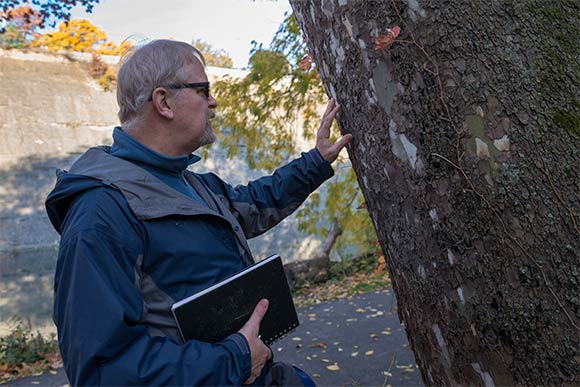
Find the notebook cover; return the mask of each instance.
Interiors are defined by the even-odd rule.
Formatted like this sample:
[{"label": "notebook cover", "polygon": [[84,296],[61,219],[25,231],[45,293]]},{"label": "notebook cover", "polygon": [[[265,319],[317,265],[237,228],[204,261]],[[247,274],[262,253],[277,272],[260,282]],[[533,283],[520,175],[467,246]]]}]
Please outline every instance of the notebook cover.
[{"label": "notebook cover", "polygon": [[241,272],[207,289],[176,303],[172,307],[172,311],[184,341],[193,339],[213,343],[221,341],[231,334],[237,332],[248,320],[258,302],[264,298],[269,299],[269,308],[260,325],[260,333],[262,341],[268,345],[294,330],[299,324],[295,308],[287,282],[281,259],[278,255],[273,255],[247,268]]}]

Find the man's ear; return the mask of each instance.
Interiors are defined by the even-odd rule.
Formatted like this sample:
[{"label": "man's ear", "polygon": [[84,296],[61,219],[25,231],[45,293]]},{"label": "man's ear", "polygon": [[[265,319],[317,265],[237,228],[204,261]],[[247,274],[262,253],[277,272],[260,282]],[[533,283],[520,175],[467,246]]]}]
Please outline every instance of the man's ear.
[{"label": "man's ear", "polygon": [[162,87],[158,87],[153,91],[152,96],[152,101],[153,106],[157,113],[167,119],[172,119],[174,116],[173,105],[170,100],[170,94],[166,89]]}]

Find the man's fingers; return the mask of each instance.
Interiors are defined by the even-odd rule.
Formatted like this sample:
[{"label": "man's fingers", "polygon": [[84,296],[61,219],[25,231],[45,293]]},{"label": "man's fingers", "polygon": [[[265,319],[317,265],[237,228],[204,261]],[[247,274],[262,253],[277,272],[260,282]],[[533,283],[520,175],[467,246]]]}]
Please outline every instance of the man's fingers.
[{"label": "man's fingers", "polygon": [[340,111],[341,107],[335,100],[334,98],[331,98],[322,117],[321,129],[326,128],[330,129],[330,127],[337,113]]},{"label": "man's fingers", "polygon": [[342,137],[334,144],[332,145],[331,149],[332,157],[333,161],[334,161],[343,148],[352,140],[353,136],[352,134],[347,134]]},{"label": "man's fingers", "polygon": [[245,330],[251,331],[251,334],[257,336],[261,322],[266,313],[269,306],[269,301],[266,299],[262,299],[256,306],[251,316],[242,329],[242,330],[247,331]]},{"label": "man's fingers", "polygon": [[325,111],[323,115],[323,117],[324,117],[330,113],[335,107],[336,101],[334,98],[331,98],[328,103]]},{"label": "man's fingers", "polygon": [[317,138],[329,138],[332,124],[335,118],[337,113],[341,110],[341,106],[337,104],[334,109],[332,109],[329,113],[324,115],[319,129],[317,133]]},{"label": "man's fingers", "polygon": [[353,139],[353,135],[351,134],[347,134],[343,136],[337,141],[335,145],[338,149],[339,153],[342,148],[343,148]]}]

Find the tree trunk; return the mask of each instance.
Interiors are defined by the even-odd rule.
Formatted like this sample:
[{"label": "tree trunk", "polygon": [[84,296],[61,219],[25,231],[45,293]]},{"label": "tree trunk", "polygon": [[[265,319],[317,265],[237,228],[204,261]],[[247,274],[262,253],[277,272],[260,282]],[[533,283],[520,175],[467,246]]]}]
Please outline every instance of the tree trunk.
[{"label": "tree trunk", "polygon": [[[432,385],[576,385],[580,380],[580,3],[576,0],[450,0],[443,2],[432,0],[290,0],[328,94],[337,98],[343,109],[338,120],[342,132],[355,135],[349,153],[390,270],[402,318],[425,383]],[[391,46],[375,50],[374,39],[397,24],[402,32]]]},{"label": "tree trunk", "polygon": [[337,218],[334,218],[330,229],[327,236],[320,249],[314,256],[307,259],[294,261],[284,265],[284,269],[290,290],[292,291],[298,286],[304,285],[309,282],[315,283],[319,283],[327,281],[330,275],[330,253],[337,239],[343,232]]}]

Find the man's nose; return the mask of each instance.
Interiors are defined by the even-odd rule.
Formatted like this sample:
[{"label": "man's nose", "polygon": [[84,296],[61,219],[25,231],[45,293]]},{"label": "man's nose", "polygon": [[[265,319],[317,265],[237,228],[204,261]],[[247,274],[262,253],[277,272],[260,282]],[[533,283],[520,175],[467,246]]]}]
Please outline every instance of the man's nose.
[{"label": "man's nose", "polygon": [[214,108],[218,106],[217,101],[213,96],[211,93],[208,99],[208,105],[210,108]]}]

